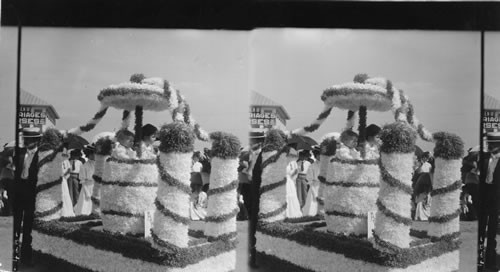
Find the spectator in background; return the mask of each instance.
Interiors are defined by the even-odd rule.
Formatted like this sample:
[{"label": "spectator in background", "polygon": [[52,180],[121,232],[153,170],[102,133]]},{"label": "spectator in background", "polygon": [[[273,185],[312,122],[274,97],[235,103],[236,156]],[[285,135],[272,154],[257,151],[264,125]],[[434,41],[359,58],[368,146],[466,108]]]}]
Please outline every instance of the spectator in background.
[{"label": "spectator in background", "polygon": [[299,153],[299,157],[297,161],[298,169],[298,175],[296,181],[296,185],[297,195],[301,209],[305,204],[308,188],[307,174],[309,168],[313,162],[310,151],[308,150],[303,150]]},{"label": "spectator in background", "polygon": [[88,160],[81,168],[79,176],[82,187],[79,196],[78,201],[74,209],[75,215],[89,215],[92,211],[92,203],[91,198],[93,191],[94,181],[93,176],[95,168],[95,159],[94,155],[95,149],[92,145],[85,146],[84,152]]},{"label": "spectator in background", "polygon": [[320,159],[320,151],[319,146],[314,148],[312,152],[314,157],[314,161],[309,168],[307,173],[306,180],[309,188],[307,192],[307,195],[304,207],[303,206],[302,212],[304,216],[316,216],[318,212],[318,204],[317,200],[320,183],[319,179]]},{"label": "spectator in background", "polygon": [[15,176],[14,191],[14,233],[15,263],[17,261],[16,256],[22,231],[21,260],[22,264],[32,265],[32,229],[34,217],[36,196],[36,187],[38,179],[38,145],[41,138],[41,130],[35,127],[23,128],[23,139],[25,147],[20,149],[20,153],[16,156],[18,168],[16,168]]},{"label": "spectator in background", "polygon": [[62,163],[62,173],[63,173],[61,186],[62,192],[62,202],[63,204],[61,214],[62,217],[73,217],[75,216],[73,206],[72,199],[70,194],[68,182],[70,175],[71,168],[71,164],[69,161],[69,157],[67,153],[63,152],[62,156],[64,159]]},{"label": "spectator in background", "polygon": [[80,149],[75,149],[70,152],[69,164],[70,162],[70,174],[67,180],[68,184],[69,193],[71,198],[72,204],[72,208],[77,203],[80,190],[80,182],[79,175],[81,167],[83,164],[81,160],[81,153]]},{"label": "spectator in background", "polygon": [[13,154],[13,149],[11,149],[6,152],[4,149],[3,160],[3,167],[0,168],[0,208],[1,212],[0,215],[9,216],[12,214],[13,202],[13,196],[14,170],[15,169],[12,158]]},{"label": "spectator in background", "polygon": [[[246,214],[246,218],[248,218],[248,212],[250,209],[251,187],[250,180],[248,172],[250,153],[249,151],[242,151],[239,157],[238,178],[239,182],[238,191],[238,202],[240,206],[242,205],[245,209]],[[241,207],[240,211],[241,213]]]},{"label": "spectator in background", "polygon": [[211,160],[210,151],[208,148],[204,148],[204,153],[201,159],[200,160],[201,165],[202,163],[201,175],[203,186],[205,186],[206,184],[207,188],[210,181],[211,165]]},{"label": "spectator in background", "polygon": [[[480,179],[480,194],[479,223],[479,250],[480,254],[478,257],[481,262],[483,258],[482,254],[484,253],[484,264],[487,269],[492,269],[498,271],[496,260],[497,256],[496,251],[497,244],[496,239],[498,223],[498,218],[500,190],[500,132],[492,132],[487,135],[488,152],[481,156],[482,164]],[[486,239],[487,244],[484,252],[484,245]]]}]

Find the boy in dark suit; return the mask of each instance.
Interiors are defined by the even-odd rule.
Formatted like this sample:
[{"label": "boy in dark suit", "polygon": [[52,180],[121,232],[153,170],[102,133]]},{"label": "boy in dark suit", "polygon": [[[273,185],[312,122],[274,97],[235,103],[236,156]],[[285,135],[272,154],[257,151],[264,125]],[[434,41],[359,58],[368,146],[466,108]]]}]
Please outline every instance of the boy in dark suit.
[{"label": "boy in dark suit", "polygon": [[[496,132],[487,134],[488,152],[483,154],[480,172],[480,194],[479,225],[479,268],[481,269],[483,265],[482,263],[484,255],[484,267],[488,269],[493,269],[497,272],[496,255],[496,235],[498,220],[498,214],[500,201],[498,199],[500,191],[500,166],[499,162],[500,154],[500,132]],[[485,238],[487,243],[485,251],[484,246]]]},{"label": "boy in dark suit", "polygon": [[14,236],[16,244],[14,246],[14,261],[16,264],[19,254],[19,240],[22,231],[21,262],[28,265],[32,265],[32,237],[31,235],[34,217],[36,194],[36,188],[38,172],[38,146],[41,136],[41,132],[39,128],[30,127],[22,129],[24,146],[15,157],[16,161],[16,165],[14,189]]}]

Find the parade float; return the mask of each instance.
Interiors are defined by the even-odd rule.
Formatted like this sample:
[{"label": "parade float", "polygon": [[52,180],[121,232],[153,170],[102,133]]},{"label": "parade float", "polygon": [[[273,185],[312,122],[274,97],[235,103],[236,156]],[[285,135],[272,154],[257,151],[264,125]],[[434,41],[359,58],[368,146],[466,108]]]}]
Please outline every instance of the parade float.
[{"label": "parade float", "polygon": [[[360,158],[350,158],[339,156],[335,140],[327,137],[321,144],[321,159],[328,161],[320,166],[321,193],[319,199],[324,205],[324,220],[283,219],[280,215],[284,206],[264,204],[280,202],[282,190],[280,186],[269,187],[268,183],[277,182],[282,176],[266,176],[267,167],[276,163],[276,156],[263,157],[259,220],[256,235],[258,257],[262,265],[292,271],[457,271],[459,263],[459,222],[460,162],[463,152],[463,141],[457,136],[446,132],[430,133],[416,118],[412,104],[406,95],[385,78],[372,78],[360,73],[353,82],[332,86],[324,91],[321,97],[325,108],[310,125],[292,131],[288,134],[303,135],[316,130],[324,123],[334,107],[347,111],[347,129],[352,129],[358,117],[359,142]],[[434,143],[435,169],[432,196],[431,213],[427,230],[416,230],[411,228],[411,180],[413,168],[415,145],[418,136],[424,140]],[[385,125],[379,135],[381,142],[378,154],[370,153],[365,142],[367,114],[368,110],[383,112],[392,111],[396,122]],[[282,150],[284,143],[279,140],[268,139],[266,144],[275,150]]]},{"label": "parade float", "polygon": [[[100,109],[87,124],[66,131],[48,130],[44,133],[40,154],[40,169],[33,239],[34,254],[39,262],[48,264],[61,271],[233,271],[236,264],[236,221],[237,205],[236,200],[238,156],[241,142],[234,136],[223,132],[206,133],[192,118],[189,107],[183,96],[166,81],[160,78],[147,78],[140,74],[134,74],[128,82],[110,86],[99,93]],[[92,199],[97,216],[66,218],[60,218],[61,203],[60,188],[62,142],[65,138],[91,131],[105,115],[109,107],[123,110],[121,130],[128,129],[131,117],[131,111],[135,112],[135,143],[137,156],[132,158],[117,157],[113,151],[113,135],[104,135],[95,142],[96,150],[95,185]],[[189,207],[191,159],[196,139],[212,142],[212,178],[208,192],[209,198],[206,222],[203,230],[190,228]],[[159,111],[169,111],[172,115],[173,122],[162,127],[159,132],[159,155],[152,156],[142,150],[142,115],[144,110]]]}]

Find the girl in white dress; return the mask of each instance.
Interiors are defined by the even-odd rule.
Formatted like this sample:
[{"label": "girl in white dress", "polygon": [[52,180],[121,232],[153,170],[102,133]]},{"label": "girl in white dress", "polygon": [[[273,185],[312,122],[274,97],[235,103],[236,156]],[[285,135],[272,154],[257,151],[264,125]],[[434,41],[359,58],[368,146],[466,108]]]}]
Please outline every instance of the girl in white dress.
[{"label": "girl in white dress", "polygon": [[62,187],[62,200],[63,204],[61,214],[62,217],[73,217],[75,216],[72,203],[71,197],[69,191],[67,180],[69,178],[71,169],[71,165],[68,159],[69,156],[65,153],[63,153],[63,157],[65,157],[65,159],[62,164],[63,173],[62,180],[61,189]]},{"label": "girl in white dress", "polygon": [[293,218],[302,217],[302,214],[299,201],[297,196],[297,192],[295,184],[295,180],[298,175],[298,166],[295,160],[288,164],[286,171],[286,200],[287,206],[285,214],[287,218]]},{"label": "girl in white dress", "polygon": [[79,176],[82,187],[79,196],[78,201],[74,209],[76,215],[89,215],[92,211],[92,203],[91,198],[93,191],[94,181],[93,177],[95,167],[94,152],[94,147],[90,146],[87,146],[85,151],[88,161],[81,167]]}]

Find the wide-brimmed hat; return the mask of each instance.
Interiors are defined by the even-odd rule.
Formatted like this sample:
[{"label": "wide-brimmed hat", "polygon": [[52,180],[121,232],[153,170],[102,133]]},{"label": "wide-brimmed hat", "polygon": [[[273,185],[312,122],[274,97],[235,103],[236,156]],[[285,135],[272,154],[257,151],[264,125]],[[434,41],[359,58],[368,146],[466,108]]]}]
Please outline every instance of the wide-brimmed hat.
[{"label": "wide-brimmed hat", "polygon": [[487,134],[487,142],[492,143],[500,143],[500,132],[491,132]]},{"label": "wide-brimmed hat", "polygon": [[93,144],[88,144],[90,145],[85,145],[84,148],[84,150],[95,152],[95,145]]},{"label": "wide-brimmed hat", "polygon": [[23,138],[38,138],[42,136],[40,128],[36,127],[28,127],[22,129],[22,134]]}]

